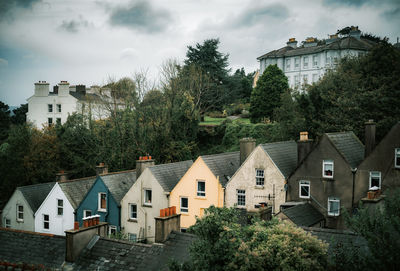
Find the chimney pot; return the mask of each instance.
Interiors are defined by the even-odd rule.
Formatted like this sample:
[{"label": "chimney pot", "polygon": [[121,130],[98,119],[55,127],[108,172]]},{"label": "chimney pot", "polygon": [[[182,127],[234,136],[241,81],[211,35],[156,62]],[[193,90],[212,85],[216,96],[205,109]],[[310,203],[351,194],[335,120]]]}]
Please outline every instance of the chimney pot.
[{"label": "chimney pot", "polygon": [[304,131],[306,132],[300,132],[300,141],[303,141],[308,140],[308,132]]},{"label": "chimney pot", "polygon": [[136,178],[138,179],[145,169],[148,167],[155,165],[155,160],[150,158],[152,157],[150,156],[140,156],[138,161],[137,159],[136,162]]}]

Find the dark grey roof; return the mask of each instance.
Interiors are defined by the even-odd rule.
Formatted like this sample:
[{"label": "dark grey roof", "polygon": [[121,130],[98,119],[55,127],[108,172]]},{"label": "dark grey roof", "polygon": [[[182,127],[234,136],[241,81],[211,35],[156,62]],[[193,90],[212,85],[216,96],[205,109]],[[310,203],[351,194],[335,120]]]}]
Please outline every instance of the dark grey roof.
[{"label": "dark grey roof", "polygon": [[359,39],[352,37],[344,37],[332,42],[332,43],[315,46],[307,47],[303,47],[293,48],[289,46],[286,46],[279,49],[271,51],[257,58],[259,60],[265,58],[285,57],[294,56],[317,53],[328,50],[336,50],[349,49],[362,50],[366,51],[371,50],[375,43],[367,39],[362,39],[364,38]]},{"label": "dark grey roof", "polygon": [[192,234],[176,232],[172,232],[164,244],[141,244],[118,240],[113,240],[106,238],[100,238],[91,249],[85,248],[77,260],[72,266],[74,270],[97,270],[98,266],[102,270],[168,270],[168,263],[172,257],[180,262],[189,261],[189,246],[195,238]]},{"label": "dark grey roof", "polygon": [[[31,265],[38,265],[43,264],[46,268],[43,270],[52,269],[56,269],[60,270],[65,258],[65,237],[61,236],[52,236],[43,234],[26,232],[2,228],[0,231],[0,262],[17,263],[23,263]],[[37,270],[41,269],[42,268],[37,268]]]},{"label": "dark grey roof", "polygon": [[101,101],[100,97],[98,95],[90,93],[85,93],[78,91],[79,92],[74,91],[70,91],[69,94],[75,98],[81,101]]},{"label": "dark grey roof", "polygon": [[315,207],[308,203],[306,203],[287,208],[282,210],[282,214],[283,213],[294,223],[299,226],[304,226],[309,227],[323,220],[324,220],[324,215],[319,212]]},{"label": "dark grey roof", "polygon": [[149,167],[149,168],[153,175],[157,180],[165,191],[170,192],[175,186],[191,166],[194,162],[190,160],[174,163],[157,165]]},{"label": "dark grey roof", "polygon": [[200,156],[215,176],[219,176],[219,180],[222,186],[225,186],[228,181],[230,177],[232,177],[239,167],[240,165],[240,152],[228,152],[230,153],[225,153]]},{"label": "dark grey roof", "polygon": [[55,182],[51,182],[49,183],[45,183],[26,186],[19,187],[16,189],[20,190],[26,200],[34,213],[35,213],[47,196],[55,184]]},{"label": "dark grey roof", "polygon": [[74,209],[77,209],[79,205],[84,198],[87,193],[94,183],[96,179],[96,177],[88,177],[90,178],[78,179],[64,182],[60,182],[59,184],[64,193]]},{"label": "dark grey roof", "polygon": [[264,150],[271,158],[275,164],[281,172],[285,178],[288,178],[297,165],[297,145],[295,141],[285,141],[283,142],[279,142],[263,144],[261,146]]},{"label": "dark grey roof", "polygon": [[364,150],[365,152],[364,146],[361,142],[353,132],[341,132],[337,133],[325,133],[329,139],[351,167],[355,168],[363,161],[364,157]]},{"label": "dark grey roof", "polygon": [[120,204],[120,203],[122,199],[131,187],[136,181],[136,174],[135,170],[132,170],[128,171],[112,173],[101,175],[100,176],[101,178],[118,204]]}]

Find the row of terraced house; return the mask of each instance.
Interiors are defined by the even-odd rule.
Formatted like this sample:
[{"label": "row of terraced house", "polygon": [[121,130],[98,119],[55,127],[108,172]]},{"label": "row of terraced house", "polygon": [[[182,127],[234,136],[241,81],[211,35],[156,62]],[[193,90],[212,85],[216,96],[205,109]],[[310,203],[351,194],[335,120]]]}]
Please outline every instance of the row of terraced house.
[{"label": "row of terraced house", "polygon": [[132,241],[140,241],[155,242],[156,219],[160,217],[160,210],[174,206],[180,218],[180,230],[184,231],[196,222],[196,217],[202,217],[209,205],[233,207],[245,210],[251,215],[269,209],[272,215],[305,227],[324,227],[334,229],[344,229],[343,210],[353,211],[361,200],[366,204],[378,205],[382,203],[387,189],[400,186],[400,122],[394,125],[388,133],[379,143],[375,144],[376,124],[370,120],[365,126],[365,146],[353,132],[326,133],[316,140],[309,139],[307,132],[302,132],[298,141],[289,141],[261,144],[257,146],[255,139],[247,138],[240,140],[240,151],[200,156],[194,161],[186,161],[155,165],[155,161],[149,157],[142,157],[136,161],[136,169],[120,172],[108,172],[107,166],[101,163],[97,168],[97,175],[92,177],[70,180],[64,172],[57,173],[56,182],[19,187],[15,191],[2,211],[2,227],[58,235],[65,235],[65,231],[73,229],[75,221],[82,225],[85,218],[98,215],[101,222],[108,222],[108,234],[122,233]]}]

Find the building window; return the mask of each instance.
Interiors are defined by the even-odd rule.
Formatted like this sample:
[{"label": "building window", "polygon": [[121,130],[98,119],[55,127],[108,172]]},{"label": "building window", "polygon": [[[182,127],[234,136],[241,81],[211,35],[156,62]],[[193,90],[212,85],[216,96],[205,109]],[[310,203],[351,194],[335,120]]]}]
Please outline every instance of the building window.
[{"label": "building window", "polygon": [[117,227],[113,225],[110,225],[109,228],[109,235],[114,235],[115,236],[117,232]]},{"label": "building window", "polygon": [[374,188],[372,187],[377,187],[379,190],[381,187],[381,172],[373,171],[371,171],[369,177],[369,189]]},{"label": "building window", "polygon": [[136,220],[137,218],[137,205],[135,204],[129,204],[129,218],[132,219]]},{"label": "building window", "polygon": [[18,221],[22,222],[24,219],[24,209],[23,205],[17,205],[17,221]]},{"label": "building window", "polygon": [[312,82],[317,82],[318,80],[318,74],[313,74],[312,77]]},{"label": "building window", "polygon": [[61,113],[61,104],[57,104],[56,107],[57,105],[57,112],[60,113]]},{"label": "building window", "polygon": [[11,220],[7,218],[4,218],[4,227],[7,228],[11,228]]},{"label": "building window", "polygon": [[237,190],[237,206],[244,206],[246,205],[246,201],[245,190]]},{"label": "building window", "polygon": [[291,59],[286,59],[286,70],[289,71],[290,71],[291,61]]},{"label": "building window", "polygon": [[395,166],[396,168],[400,168],[400,148],[396,148],[395,151]]},{"label": "building window", "polygon": [[84,210],[83,213],[83,218],[85,218],[91,216],[92,216],[92,211],[90,210]]},{"label": "building window", "polygon": [[181,197],[180,200],[180,209],[181,213],[188,213],[188,198],[186,197]]},{"label": "building window", "polygon": [[310,197],[310,182],[308,181],[301,180],[299,183],[299,197],[301,198],[305,198],[309,199]]},{"label": "building window", "polygon": [[137,242],[137,234],[131,233],[128,234],[129,240],[129,241],[133,242]]},{"label": "building window", "polygon": [[306,57],[303,57],[303,68],[306,69],[308,68],[308,56],[304,56]]},{"label": "building window", "polygon": [[53,112],[53,105],[52,104],[48,104],[48,112],[51,113]]},{"label": "building window", "polygon": [[303,76],[303,84],[308,84],[308,76],[309,75],[305,74]]},{"label": "building window", "polygon": [[56,123],[57,125],[61,125],[61,118],[56,118]]},{"label": "building window", "polygon": [[206,196],[205,187],[205,181],[198,181],[197,184],[197,196],[205,197]]},{"label": "building window", "polygon": [[49,229],[49,215],[47,214],[43,214],[43,228],[45,229]]},{"label": "building window", "polygon": [[59,215],[63,215],[63,200],[61,199],[57,199],[57,214]]},{"label": "building window", "polygon": [[264,170],[262,169],[256,169],[256,185],[259,186],[263,186],[264,184]]},{"label": "building window", "polygon": [[323,163],[323,177],[328,178],[333,178],[334,168],[334,164],[333,160],[324,160]]},{"label": "building window", "polygon": [[53,119],[52,118],[48,118],[48,126],[51,126],[53,123]]},{"label": "building window", "polygon": [[328,200],[328,215],[333,216],[339,216],[340,214],[340,199],[335,197],[329,197]]},{"label": "building window", "polygon": [[298,75],[295,75],[294,78],[294,83],[295,87],[298,87],[300,84],[300,80]]},{"label": "building window", "polygon": [[299,69],[300,65],[300,59],[301,58],[297,57],[294,59],[295,63],[295,68],[296,70]]},{"label": "building window", "polygon": [[107,211],[107,198],[106,193],[99,193],[98,196],[98,211],[103,211],[103,212]]},{"label": "building window", "polygon": [[152,190],[148,189],[145,189],[144,192],[144,205],[148,205],[151,206],[152,204]]},{"label": "building window", "polygon": [[313,57],[313,67],[317,67],[318,65],[318,58],[315,54]]}]

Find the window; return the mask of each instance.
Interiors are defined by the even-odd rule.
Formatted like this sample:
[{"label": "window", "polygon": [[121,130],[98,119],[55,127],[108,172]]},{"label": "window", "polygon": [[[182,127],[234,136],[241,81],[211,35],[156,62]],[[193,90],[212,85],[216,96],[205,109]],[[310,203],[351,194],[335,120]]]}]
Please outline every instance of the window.
[{"label": "window", "polygon": [[310,182],[308,181],[301,180],[299,183],[299,197],[302,198],[310,198]]},{"label": "window", "polygon": [[291,61],[291,59],[286,59],[286,70],[289,71],[290,71]]},{"label": "window", "polygon": [[43,228],[45,229],[49,229],[49,215],[47,214],[43,214]]},{"label": "window", "polygon": [[132,219],[136,220],[137,218],[137,205],[135,204],[129,204],[129,218]]},{"label": "window", "polygon": [[56,118],[56,124],[59,125],[61,124],[61,118]]},{"label": "window", "polygon": [[306,57],[303,57],[303,68],[306,69],[308,68],[308,56],[304,56]]},{"label": "window", "polygon": [[205,192],[205,181],[198,181],[197,184],[197,196],[205,197],[206,193]]},{"label": "window", "polygon": [[84,210],[83,212],[83,216],[84,218],[87,217],[92,216],[92,211],[90,210]]},{"label": "window", "polygon": [[17,221],[23,221],[24,219],[24,207],[21,205],[17,205]]},{"label": "window", "polygon": [[180,200],[180,209],[181,213],[188,213],[188,198],[186,197],[181,197]]},{"label": "window", "polygon": [[240,206],[244,206],[246,205],[246,201],[245,190],[237,190],[237,205]]},{"label": "window", "polygon": [[312,82],[317,82],[318,80],[318,74],[313,74],[312,77]]},{"label": "window", "polygon": [[53,119],[52,118],[48,118],[48,126],[51,126],[53,123]]},{"label": "window", "polygon": [[303,76],[303,83],[306,84],[308,83],[308,75],[306,74],[304,75]]},{"label": "window", "polygon": [[57,199],[57,214],[59,215],[63,215],[63,200],[61,199]]},{"label": "window", "polygon": [[51,113],[53,112],[53,105],[52,104],[48,104],[48,112]]},{"label": "window", "polygon": [[313,57],[313,67],[317,67],[318,65],[318,58],[315,54]]},{"label": "window", "polygon": [[113,225],[110,225],[109,228],[109,235],[116,235],[117,231],[117,227]]},{"label": "window", "polygon": [[256,185],[259,186],[263,186],[264,184],[264,170],[260,169],[256,169]]},{"label": "window", "polygon": [[300,65],[300,59],[301,58],[297,57],[293,60],[295,60],[295,69],[299,69]]},{"label": "window", "polygon": [[333,216],[339,216],[340,212],[340,199],[335,197],[329,197],[328,200],[328,215]]},{"label": "window", "polygon": [[7,228],[11,228],[11,220],[7,218],[4,218],[4,227]]},{"label": "window", "polygon": [[295,75],[294,78],[294,83],[295,87],[298,87],[300,84],[300,80],[298,75]]},{"label": "window", "polygon": [[99,193],[98,196],[98,210],[101,211],[106,211],[107,209],[107,200],[106,193]]},{"label": "window", "polygon": [[152,203],[152,190],[148,189],[145,189],[144,192],[144,205],[150,205],[151,207]]},{"label": "window", "polygon": [[56,107],[57,105],[57,112],[60,113],[61,113],[61,104],[57,104]]},{"label": "window", "polygon": [[374,187],[378,187],[380,190],[381,186],[381,172],[373,171],[371,171],[369,177],[369,189],[373,188]]},{"label": "window", "polygon": [[129,239],[130,240],[128,241],[137,242],[137,234],[131,233],[128,234]]},{"label": "window", "polygon": [[334,169],[334,165],[333,160],[324,160],[323,163],[323,177],[328,178],[333,178]]},{"label": "window", "polygon": [[396,148],[395,151],[395,166],[396,168],[400,168],[400,148]]}]

